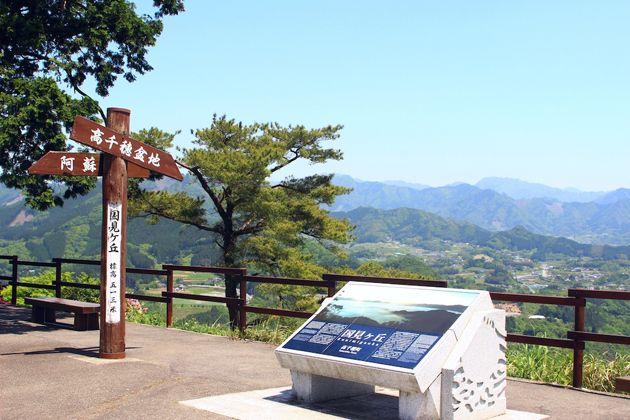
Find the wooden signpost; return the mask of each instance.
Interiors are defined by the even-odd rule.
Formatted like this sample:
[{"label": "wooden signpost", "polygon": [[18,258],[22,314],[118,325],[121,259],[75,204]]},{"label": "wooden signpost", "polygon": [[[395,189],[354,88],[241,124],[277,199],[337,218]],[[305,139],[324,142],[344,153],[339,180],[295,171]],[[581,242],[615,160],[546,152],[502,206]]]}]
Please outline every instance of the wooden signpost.
[{"label": "wooden signpost", "polygon": [[108,107],[106,127],[80,116],[76,117],[70,139],[102,151],[100,155],[86,153],[50,152],[32,166],[29,172],[34,174],[102,176],[103,194],[102,244],[101,249],[100,323],[100,340],[99,357],[111,359],[125,358],[125,302],[127,183],[128,177],[148,177],[149,169],[182,182],[183,178],[172,156],[167,153],[129,137],[130,110]]}]

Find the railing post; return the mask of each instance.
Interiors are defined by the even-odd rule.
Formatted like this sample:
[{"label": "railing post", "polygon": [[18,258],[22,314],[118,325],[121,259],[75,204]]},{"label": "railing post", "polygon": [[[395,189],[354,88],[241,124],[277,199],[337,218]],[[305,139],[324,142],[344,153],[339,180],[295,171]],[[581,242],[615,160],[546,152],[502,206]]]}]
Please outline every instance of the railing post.
[{"label": "railing post", "polygon": [[12,305],[16,305],[17,303],[17,291],[18,269],[18,257],[19,256],[15,255],[11,257],[12,271],[12,277],[11,281],[12,289],[12,294],[11,301]]},{"label": "railing post", "polygon": [[329,286],[328,289],[328,297],[332,297],[335,295],[336,291],[336,281],[334,280],[328,280],[333,282],[332,286]]},{"label": "railing post", "polygon": [[[573,373],[573,387],[578,388],[582,388],[583,382],[583,363],[584,347],[582,341],[576,341],[576,344],[582,344],[581,346],[577,346],[574,348]],[[583,332],[585,327],[585,311],[586,301],[583,297],[575,307],[575,312],[574,331]]]},{"label": "railing post", "polygon": [[247,311],[246,307],[247,303],[247,283],[241,275],[240,284],[240,290],[239,294],[243,302],[240,311],[240,323],[239,327],[242,333],[247,327]]},{"label": "railing post", "polygon": [[[166,313],[167,321],[166,319],[167,324],[167,328],[171,328],[173,321],[173,298],[168,295],[166,304],[167,306],[167,315]],[[163,266],[167,271],[167,292],[172,293],[173,291],[174,275],[174,271],[172,267],[167,266]]]},{"label": "railing post", "polygon": [[56,285],[55,294],[57,298],[61,298],[61,292],[62,292],[61,288],[62,276],[62,262],[58,259],[53,257],[53,261],[56,265],[56,281],[55,279]]}]

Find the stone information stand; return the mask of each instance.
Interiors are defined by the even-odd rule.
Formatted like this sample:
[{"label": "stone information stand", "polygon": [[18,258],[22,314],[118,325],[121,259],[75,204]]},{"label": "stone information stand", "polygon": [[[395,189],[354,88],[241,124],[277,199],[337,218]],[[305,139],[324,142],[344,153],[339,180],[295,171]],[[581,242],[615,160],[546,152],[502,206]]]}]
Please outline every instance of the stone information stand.
[{"label": "stone information stand", "polygon": [[350,282],[332,298],[327,299],[319,310],[275,351],[281,367],[290,369],[293,382],[293,391],[298,400],[313,403],[375,392],[375,386],[399,390],[399,418],[403,420],[432,419],[487,419],[506,413],[505,312],[494,308],[488,292],[452,289]]}]

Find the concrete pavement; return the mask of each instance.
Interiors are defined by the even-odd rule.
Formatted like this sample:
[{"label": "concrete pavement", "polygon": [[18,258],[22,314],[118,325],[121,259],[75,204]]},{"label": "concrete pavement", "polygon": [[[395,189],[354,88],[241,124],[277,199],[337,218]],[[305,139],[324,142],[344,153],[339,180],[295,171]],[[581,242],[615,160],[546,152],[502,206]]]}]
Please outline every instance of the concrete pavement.
[{"label": "concrete pavement", "polygon": [[[308,405],[292,402],[287,392],[291,385],[290,373],[279,367],[274,354],[275,346],[256,342],[236,341],[221,337],[131,323],[127,323],[126,358],[121,360],[98,359],[99,331],[79,331],[30,323],[30,309],[0,304],[0,418],[4,420],[23,419],[218,419],[240,418],[237,410],[229,411],[201,409],[191,401],[220,396],[224,405],[245,410],[250,418],[269,418],[260,401],[268,405],[270,400],[280,407],[304,410],[295,418],[318,419],[323,415],[331,419],[384,419],[396,417],[397,395],[382,388],[376,397],[361,401],[338,401],[328,405]],[[507,387],[508,409],[543,414],[555,419],[630,419],[630,397],[590,392],[568,388],[509,379]],[[246,395],[252,397],[255,404],[249,406],[243,399]],[[72,317],[59,316],[60,321],[70,322]],[[251,391],[262,391],[258,397]]]}]

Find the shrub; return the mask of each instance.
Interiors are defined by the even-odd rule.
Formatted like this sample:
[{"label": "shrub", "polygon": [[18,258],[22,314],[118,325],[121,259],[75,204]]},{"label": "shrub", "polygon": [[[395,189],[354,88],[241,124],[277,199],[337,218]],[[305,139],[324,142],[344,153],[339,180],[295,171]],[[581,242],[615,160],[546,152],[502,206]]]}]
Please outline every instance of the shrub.
[{"label": "shrub", "polygon": [[[33,297],[54,296],[54,290],[34,287],[18,287],[16,304],[21,305],[25,305],[24,300],[25,297]],[[21,282],[39,285],[52,285],[55,278],[55,273],[51,271],[46,271],[38,277],[28,277],[20,278]],[[10,285],[2,289],[2,301],[11,301],[12,291],[13,287]]]},{"label": "shrub", "polygon": [[[563,385],[571,385],[573,378],[573,361],[572,354],[568,350],[532,345],[515,345],[506,352],[508,364],[508,376]],[[625,352],[616,354],[608,361],[605,354],[598,355],[592,354],[587,354],[584,359],[583,368],[583,387],[588,389],[605,392],[615,392],[615,377],[627,376],[630,371],[630,354]]]}]

